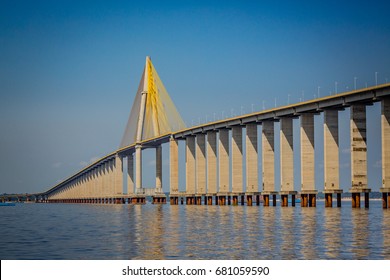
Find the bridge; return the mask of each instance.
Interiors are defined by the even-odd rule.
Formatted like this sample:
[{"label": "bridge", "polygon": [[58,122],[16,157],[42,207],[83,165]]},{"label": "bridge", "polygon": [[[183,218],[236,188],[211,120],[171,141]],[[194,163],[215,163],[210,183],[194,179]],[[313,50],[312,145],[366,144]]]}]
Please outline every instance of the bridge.
[{"label": "bridge", "polygon": [[[105,156],[39,195],[40,201],[54,203],[146,203],[146,197],[151,197],[154,204],[167,203],[167,196],[162,189],[162,144],[169,144],[169,196],[171,204],[239,205],[259,205],[261,199],[264,206],[276,205],[276,197],[280,195],[281,207],[294,206],[299,194],[302,207],[315,207],[319,190],[325,194],[325,207],[332,207],[334,195],[337,207],[341,207],[341,199],[339,155],[339,129],[338,125],[339,111],[350,108],[351,184],[349,191],[352,196],[352,207],[361,207],[361,199],[364,195],[364,206],[369,208],[369,194],[371,190],[367,183],[367,136],[366,107],[376,102],[381,102],[382,187],[381,188],[383,208],[390,208],[390,83],[324,97],[225,119],[187,128],[182,120],[159,77],[149,57],[147,57],[145,67],[120,147],[119,149]],[[320,190],[315,187],[314,129],[324,129],[324,186]],[[145,149],[155,149],[156,167],[156,182],[154,188],[144,188],[142,182],[142,154]],[[299,192],[294,189],[294,145],[293,120],[297,117],[300,121],[300,140],[301,186]],[[185,191],[179,191],[179,141],[185,141]],[[280,122],[280,153],[275,155],[275,141],[274,128],[275,122]],[[275,159],[280,156],[280,191],[275,190]],[[314,115],[323,114],[324,118],[323,127],[314,127]],[[258,158],[258,131],[261,125],[262,149],[261,163]],[[258,168],[260,163],[262,171],[262,181],[259,185]],[[128,170],[123,170],[125,160]]]}]

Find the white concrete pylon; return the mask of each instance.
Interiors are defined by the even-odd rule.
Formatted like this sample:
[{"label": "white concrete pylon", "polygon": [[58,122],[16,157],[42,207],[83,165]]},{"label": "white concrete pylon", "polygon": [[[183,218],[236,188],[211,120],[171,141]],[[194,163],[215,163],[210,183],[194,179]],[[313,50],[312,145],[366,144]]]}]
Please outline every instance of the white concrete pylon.
[{"label": "white concrete pylon", "polygon": [[246,162],[246,192],[258,192],[258,147],[257,124],[256,123],[252,124],[246,124],[246,152],[245,156]]},{"label": "white concrete pylon", "polygon": [[386,96],[381,102],[381,128],[382,148],[382,188],[390,190],[390,98]]},{"label": "white concrete pylon", "polygon": [[235,193],[242,193],[243,191],[243,155],[242,132],[242,127],[240,126],[233,126],[232,129],[232,192]]},{"label": "white concrete pylon", "polygon": [[281,168],[280,172],[281,178],[281,191],[294,191],[294,175],[293,142],[293,119],[288,117],[284,117],[286,118],[281,118],[280,123],[280,164]]},{"label": "white concrete pylon", "polygon": [[301,117],[301,140],[300,138],[301,144],[301,191],[315,191],[315,173],[314,150],[314,114],[310,113],[302,113],[300,119]]},{"label": "white concrete pylon", "polygon": [[178,144],[178,140],[171,137],[170,140],[169,144],[170,158],[169,156],[170,164],[170,192],[171,194],[176,193],[179,191],[179,159]]},{"label": "white concrete pylon", "polygon": [[131,153],[127,155],[127,194],[133,194],[134,192],[134,156],[133,152],[129,152]]},{"label": "white concrete pylon", "polygon": [[205,134],[197,134],[196,137],[196,194],[206,194],[206,151],[205,138]]},{"label": "white concrete pylon", "polygon": [[338,122],[338,110],[325,110],[324,113],[324,190],[335,190],[339,189],[339,145]]},{"label": "white concrete pylon", "polygon": [[353,104],[350,108],[351,120],[350,126],[351,132],[351,178],[352,182],[351,189],[367,189],[367,154],[366,131],[366,105],[362,104]]},{"label": "white concrete pylon", "polygon": [[207,132],[207,193],[212,194],[216,194],[217,192],[217,132],[215,131],[211,131]]},{"label": "white concrete pylon", "polygon": [[268,192],[275,192],[275,167],[274,162],[275,164],[274,155],[274,121],[262,121],[262,160],[263,182],[263,191]]},{"label": "white concrete pylon", "polygon": [[196,170],[195,161],[195,136],[187,136],[186,139],[186,190],[187,194],[195,194],[196,190],[196,178],[195,174]]},{"label": "white concrete pylon", "polygon": [[219,152],[218,154],[219,174],[219,188],[218,192],[222,193],[226,193],[229,192],[229,130],[227,129],[223,129],[219,130],[219,143],[218,148]]}]

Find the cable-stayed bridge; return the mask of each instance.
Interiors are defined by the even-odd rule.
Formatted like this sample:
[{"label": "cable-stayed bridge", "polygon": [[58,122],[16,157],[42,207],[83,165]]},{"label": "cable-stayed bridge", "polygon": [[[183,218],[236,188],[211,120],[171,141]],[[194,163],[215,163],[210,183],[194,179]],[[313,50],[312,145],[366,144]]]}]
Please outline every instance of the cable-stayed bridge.
[{"label": "cable-stayed bridge", "polygon": [[[145,67],[122,140],[119,149],[89,165],[43,193],[32,195],[40,201],[58,203],[145,203],[148,196],[152,197],[153,203],[166,203],[168,197],[163,191],[162,181],[163,173],[162,165],[163,157],[169,157],[169,174],[163,174],[169,177],[169,196],[171,204],[184,203],[188,204],[247,205],[259,204],[262,199],[264,206],[276,205],[276,197],[280,195],[281,206],[295,206],[296,199],[300,198],[302,207],[315,207],[318,191],[325,193],[325,206],[332,207],[333,195],[337,206],[341,206],[340,170],[339,161],[339,111],[350,108],[351,183],[349,191],[352,195],[352,207],[359,207],[363,195],[365,207],[369,207],[369,194],[371,190],[367,180],[367,131],[366,107],[376,102],[381,103],[381,118],[377,120],[381,125],[382,171],[382,183],[381,190],[384,209],[390,207],[390,83],[324,97],[280,107],[251,113],[187,128],[158,75],[149,57],[147,57]],[[144,188],[142,182],[142,154],[145,149],[156,149],[156,182],[154,188]],[[324,185],[319,188],[315,187],[315,144],[314,129],[323,129],[324,161]],[[294,140],[295,142],[293,119],[299,118],[300,140],[301,187],[294,186]],[[185,191],[179,191],[179,141],[185,141]],[[275,157],[280,157],[280,189],[275,187]],[[322,113],[324,117],[323,126],[315,126],[314,116]],[[275,139],[274,122],[280,122],[280,139]],[[169,155],[163,155],[161,145],[165,143],[169,144]],[[258,147],[258,130],[261,125],[261,147]],[[275,142],[279,140],[280,152],[275,154]],[[258,171],[261,165],[263,181],[259,183]],[[262,159],[258,160],[259,149],[261,149]]]}]

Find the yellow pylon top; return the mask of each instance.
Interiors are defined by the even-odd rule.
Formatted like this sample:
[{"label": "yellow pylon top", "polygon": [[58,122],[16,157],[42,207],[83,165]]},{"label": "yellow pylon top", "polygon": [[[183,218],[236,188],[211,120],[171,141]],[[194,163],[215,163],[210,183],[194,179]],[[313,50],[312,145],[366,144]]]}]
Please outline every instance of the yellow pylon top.
[{"label": "yellow pylon top", "polygon": [[138,89],[121,143],[120,148],[139,142],[143,140],[152,138],[172,132],[183,129],[186,127],[184,122],[181,117],[171,99],[156,71],[149,56],[146,59],[146,63]]}]

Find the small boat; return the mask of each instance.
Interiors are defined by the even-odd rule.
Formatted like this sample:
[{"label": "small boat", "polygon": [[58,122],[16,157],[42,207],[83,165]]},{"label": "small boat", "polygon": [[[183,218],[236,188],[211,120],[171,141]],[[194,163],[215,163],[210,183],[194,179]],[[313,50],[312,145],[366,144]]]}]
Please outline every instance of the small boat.
[{"label": "small boat", "polygon": [[10,202],[0,202],[0,206],[14,206],[17,204]]}]

